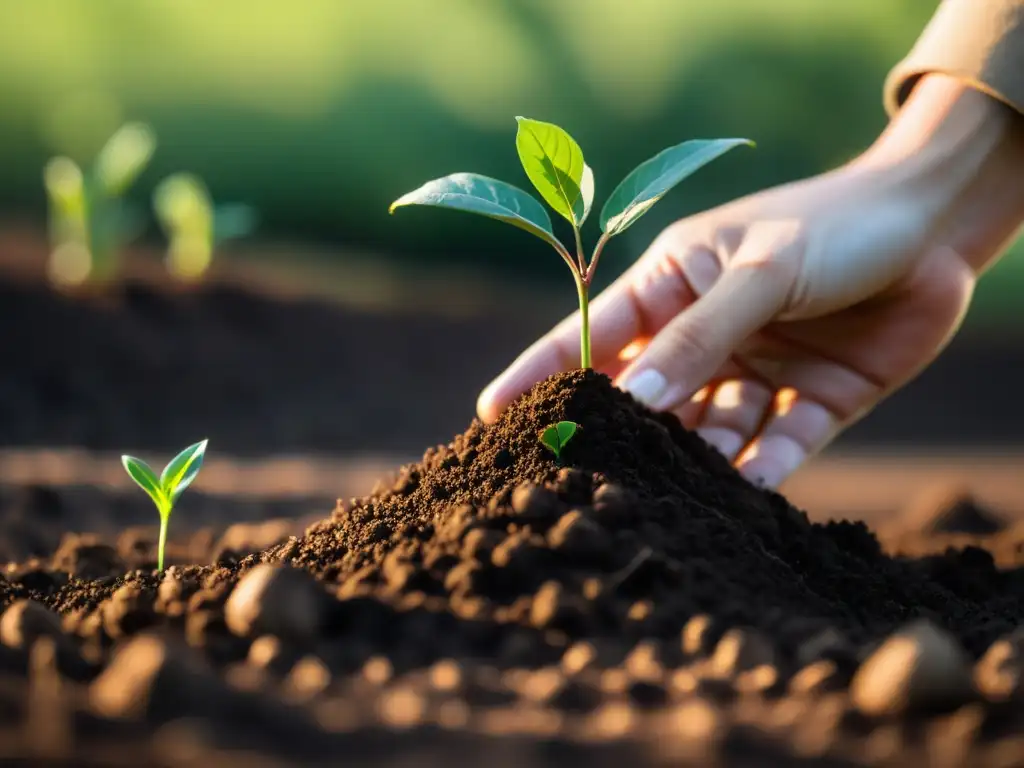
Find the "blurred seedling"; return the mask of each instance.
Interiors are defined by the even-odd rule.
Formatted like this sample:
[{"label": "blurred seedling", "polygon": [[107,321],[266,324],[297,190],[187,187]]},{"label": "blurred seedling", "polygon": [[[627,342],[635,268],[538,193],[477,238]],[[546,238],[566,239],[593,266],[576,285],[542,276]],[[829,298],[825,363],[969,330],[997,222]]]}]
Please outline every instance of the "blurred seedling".
[{"label": "blurred seedling", "polygon": [[183,492],[194,480],[202,465],[208,440],[203,440],[186,448],[170,461],[158,477],[150,466],[140,459],[126,455],[122,455],[122,464],[129,475],[149,496],[157,507],[160,519],[158,546],[158,570],[163,572],[167,532],[170,516],[178,499]]},{"label": "blurred seedling", "polygon": [[576,433],[579,425],[571,421],[561,421],[544,429],[540,437],[540,442],[553,453],[558,461],[560,461],[562,452],[567,444]]},{"label": "blurred seedling", "polygon": [[74,286],[90,281],[106,282],[115,275],[120,265],[120,249],[141,232],[141,217],[129,207],[124,198],[126,192],[148,165],[156,146],[155,135],[147,124],[127,123],[118,129],[101,148],[89,169],[85,172],[68,156],[53,157],[44,168],[43,179],[48,199],[51,254],[49,269],[51,280],[61,285]]},{"label": "blurred seedling", "polygon": [[165,178],[154,191],[153,206],[158,220],[169,242],[166,260],[168,270],[175,276],[184,280],[197,280],[208,270],[217,246],[228,240],[243,237],[252,233],[256,227],[257,219],[255,211],[245,204],[215,205],[206,186],[199,177],[188,173],[178,173]]},{"label": "blurred seedling", "polygon": [[389,210],[409,205],[424,205],[449,208],[491,217],[525,230],[545,241],[557,251],[572,272],[576,284],[580,309],[581,369],[592,368],[589,320],[589,292],[601,253],[610,238],[623,232],[645,213],[673,187],[700,168],[734,147],[754,144],[748,139],[728,139],[690,140],[666,149],[639,165],[622,180],[607,199],[600,213],[601,235],[588,260],[585,255],[580,230],[591,209],[594,196],[594,176],[575,140],[564,130],[553,124],[517,117],[518,127],[516,142],[519,157],[527,176],[548,205],[571,224],[575,241],[575,256],[553,234],[551,221],[543,205],[531,195],[510,184],[474,173],[456,173],[430,181],[393,202]]}]

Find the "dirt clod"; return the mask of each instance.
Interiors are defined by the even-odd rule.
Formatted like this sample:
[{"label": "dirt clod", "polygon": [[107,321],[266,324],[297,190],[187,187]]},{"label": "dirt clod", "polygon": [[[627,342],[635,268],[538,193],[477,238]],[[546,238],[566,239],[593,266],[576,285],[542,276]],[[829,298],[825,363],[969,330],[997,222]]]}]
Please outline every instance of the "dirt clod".
[{"label": "dirt clod", "polygon": [[[489,426],[474,420],[466,431],[381,480],[371,494],[322,509],[323,518],[300,535],[283,523],[195,538],[196,565],[182,559],[164,574],[154,572],[150,545],[117,547],[123,570],[101,541],[84,540],[10,566],[0,584],[0,712],[4,712],[4,674],[19,692],[27,683],[25,643],[62,634],[81,651],[76,673],[56,655],[56,676],[79,697],[60,695],[72,715],[128,729],[145,751],[168,749],[182,723],[195,722],[195,734],[175,744],[197,764],[217,764],[218,750],[249,749],[274,764],[326,764],[342,755],[367,765],[460,765],[482,754],[518,765],[777,765],[924,764],[922,748],[964,756],[964,765],[1000,764],[994,751],[1024,735],[1013,705],[1020,688],[1018,627],[1024,624],[1024,532],[1010,525],[991,533],[897,528],[891,539],[851,520],[815,523],[780,495],[756,487],[672,416],[648,412],[599,373],[575,371],[542,381]],[[544,426],[564,419],[582,425],[561,465],[536,439]]]}]

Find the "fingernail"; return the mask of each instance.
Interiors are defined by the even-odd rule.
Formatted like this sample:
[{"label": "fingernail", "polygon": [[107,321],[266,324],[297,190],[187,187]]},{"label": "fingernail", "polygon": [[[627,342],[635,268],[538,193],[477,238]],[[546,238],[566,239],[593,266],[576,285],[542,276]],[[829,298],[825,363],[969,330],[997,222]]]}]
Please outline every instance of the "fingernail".
[{"label": "fingernail", "polygon": [[623,389],[641,403],[650,408],[654,408],[664,397],[667,387],[667,381],[664,376],[654,369],[647,369],[630,375],[623,384]]},{"label": "fingernail", "polygon": [[718,427],[705,427],[697,430],[697,434],[710,446],[714,448],[731,461],[735,459],[744,444],[743,438],[734,430]]}]

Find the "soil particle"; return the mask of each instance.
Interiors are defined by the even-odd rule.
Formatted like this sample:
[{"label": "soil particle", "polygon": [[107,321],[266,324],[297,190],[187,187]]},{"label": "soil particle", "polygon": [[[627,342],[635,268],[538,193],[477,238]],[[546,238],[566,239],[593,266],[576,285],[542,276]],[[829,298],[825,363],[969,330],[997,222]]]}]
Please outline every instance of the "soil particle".
[{"label": "soil particle", "polygon": [[862,664],[851,684],[852,700],[859,710],[868,715],[895,715],[910,711],[951,709],[966,703],[973,693],[968,659],[954,639],[929,621],[916,621],[887,640]]},{"label": "soil particle", "polygon": [[[544,380],[489,427],[474,421],[465,432],[384,480],[368,496],[343,502],[300,535],[283,522],[196,537],[200,566],[177,561],[164,575],[154,572],[150,546],[69,536],[43,554],[9,566],[0,582],[0,729],[21,745],[34,722],[36,751],[50,743],[52,755],[126,756],[121,765],[220,764],[257,755],[269,765],[330,764],[341,756],[361,765],[565,765],[779,765],[928,764],[929,749],[971,765],[1003,765],[1024,732],[1019,714],[1021,626],[1024,622],[1024,532],[1011,526],[991,533],[901,529],[885,540],[855,521],[815,524],[780,495],[751,486],[719,455],[673,419],[647,411],[596,372],[573,372]],[[538,441],[542,428],[563,419],[582,425],[559,465]],[[53,737],[25,712],[31,702],[54,702]]]}]

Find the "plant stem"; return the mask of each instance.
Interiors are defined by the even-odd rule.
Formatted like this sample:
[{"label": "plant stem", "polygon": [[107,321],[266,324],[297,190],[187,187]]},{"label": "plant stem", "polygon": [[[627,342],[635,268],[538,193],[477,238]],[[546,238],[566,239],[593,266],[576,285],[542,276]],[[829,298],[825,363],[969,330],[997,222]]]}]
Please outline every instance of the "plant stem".
[{"label": "plant stem", "polygon": [[610,238],[609,234],[603,233],[596,244],[589,264],[586,268],[584,275],[588,287],[592,281],[598,261],[604,247]]},{"label": "plant stem", "polygon": [[577,258],[577,261],[580,273],[585,276],[588,269],[585,259],[580,232],[578,227],[574,225],[573,230],[575,238]]},{"label": "plant stem", "polygon": [[170,509],[165,513],[161,509],[160,520],[160,526],[158,544],[158,572],[163,572],[164,568],[164,560],[166,540],[167,533],[170,514]]},{"label": "plant stem", "polygon": [[591,349],[589,319],[589,286],[587,281],[582,275],[576,275],[576,282],[579,299],[581,319],[581,368],[585,370],[591,368]]}]

